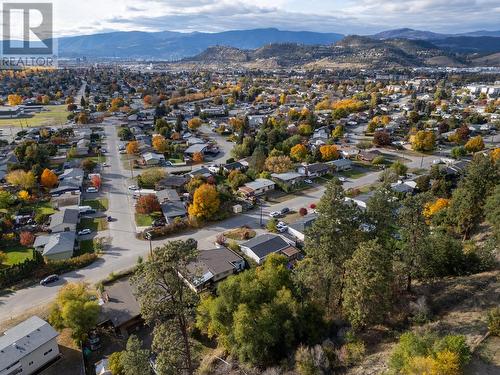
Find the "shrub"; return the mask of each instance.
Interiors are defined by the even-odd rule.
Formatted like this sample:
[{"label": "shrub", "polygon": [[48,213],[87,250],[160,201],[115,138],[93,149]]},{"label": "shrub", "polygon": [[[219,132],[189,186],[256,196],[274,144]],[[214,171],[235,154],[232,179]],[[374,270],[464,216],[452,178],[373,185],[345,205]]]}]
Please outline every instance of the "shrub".
[{"label": "shrub", "polygon": [[35,240],[35,236],[30,232],[24,231],[20,233],[20,244],[27,247],[33,245],[33,244]]},{"label": "shrub", "polygon": [[277,226],[278,220],[274,218],[273,218],[269,220],[266,225],[266,229],[270,232],[276,233],[277,231]]},{"label": "shrub", "polygon": [[337,354],[338,359],[341,365],[349,367],[354,365],[360,362],[363,358],[365,354],[365,346],[363,342],[359,341],[350,342],[343,345],[339,350]]},{"label": "shrub", "polygon": [[143,232],[142,237],[145,238],[145,234],[150,233],[152,239],[161,238],[166,237],[173,234],[176,234],[190,227],[191,226],[190,222],[186,219],[178,219],[176,218],[173,222],[165,226],[159,227],[154,228],[147,231],[148,232]]},{"label": "shrub", "polygon": [[299,212],[300,216],[306,216],[308,212],[306,208],[300,208]]},{"label": "shrub", "polygon": [[498,307],[491,309],[488,313],[487,322],[488,320],[488,327],[490,334],[496,336],[500,336],[500,307]]}]

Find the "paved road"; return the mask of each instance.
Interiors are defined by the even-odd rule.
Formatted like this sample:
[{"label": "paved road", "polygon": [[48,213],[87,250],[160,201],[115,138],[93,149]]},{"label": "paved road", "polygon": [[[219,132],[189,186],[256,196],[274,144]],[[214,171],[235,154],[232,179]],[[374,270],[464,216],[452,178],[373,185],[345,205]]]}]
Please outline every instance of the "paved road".
[{"label": "paved road", "polygon": [[[131,193],[127,190],[127,180],[129,176],[129,171],[124,169],[120,160],[117,147],[119,140],[116,134],[116,127],[118,123],[110,120],[104,125],[108,144],[107,162],[111,166],[103,170],[103,190],[109,199],[109,207],[108,214],[117,220],[109,223],[109,231],[101,232],[100,236],[110,236],[111,246],[100,259],[93,264],[83,269],[65,274],[58,283],[43,287],[37,285],[0,297],[0,321],[9,319],[31,308],[50,302],[55,296],[60,287],[66,282],[83,281],[94,283],[106,277],[112,272],[117,272],[128,268],[136,262],[139,256],[146,256],[149,251],[149,243],[135,239],[135,227],[133,215],[133,205]],[[201,230],[188,232],[180,236],[173,237],[168,240],[193,238],[197,240],[200,248],[208,249],[213,246],[213,242],[217,234],[229,229],[244,225],[248,225],[258,229],[260,222],[260,211],[256,210],[209,226]],[[293,209],[307,207],[312,203],[316,203],[324,193],[324,186],[316,186],[297,197],[293,198],[282,203],[263,208],[263,213],[266,218],[268,213],[286,207]],[[354,180],[350,180],[344,183],[345,188],[359,187],[376,182],[381,172],[375,172]],[[411,161],[408,165],[413,168],[419,168],[422,162],[424,168],[430,165],[434,157],[409,157]],[[153,246],[159,246],[166,240],[153,242]]]}]

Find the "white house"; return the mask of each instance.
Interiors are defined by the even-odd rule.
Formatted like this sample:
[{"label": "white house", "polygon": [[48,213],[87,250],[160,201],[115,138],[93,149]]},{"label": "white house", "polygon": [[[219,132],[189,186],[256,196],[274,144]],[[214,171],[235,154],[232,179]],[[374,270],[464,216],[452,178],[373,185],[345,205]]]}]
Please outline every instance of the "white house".
[{"label": "white house", "polygon": [[60,356],[57,341],[58,334],[55,329],[46,322],[37,316],[33,316],[14,327],[4,332],[0,339],[0,375],[32,374],[52,361],[56,360]]}]

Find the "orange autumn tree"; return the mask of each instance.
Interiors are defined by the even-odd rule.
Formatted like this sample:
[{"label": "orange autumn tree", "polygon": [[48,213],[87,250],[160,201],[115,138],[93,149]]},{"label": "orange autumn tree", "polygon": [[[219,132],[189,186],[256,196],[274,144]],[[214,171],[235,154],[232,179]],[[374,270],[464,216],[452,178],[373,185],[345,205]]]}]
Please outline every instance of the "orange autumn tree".
[{"label": "orange autumn tree", "polygon": [[44,169],[41,175],[40,180],[41,185],[48,189],[52,188],[57,184],[58,180],[58,178],[56,174],[51,170],[47,168],[45,169]]},{"label": "orange autumn tree", "polygon": [[494,148],[496,149],[492,150],[490,155],[492,160],[496,163],[497,162],[500,160],[500,148]]},{"label": "orange autumn tree", "polygon": [[320,147],[320,152],[323,160],[325,161],[329,161],[337,159],[340,157],[340,153],[335,145],[324,145]]},{"label": "orange autumn tree", "polygon": [[190,216],[194,218],[203,220],[213,218],[219,209],[220,203],[219,195],[215,186],[205,183],[196,189],[193,196],[193,203],[189,207],[188,211]]},{"label": "orange autumn tree", "polygon": [[168,141],[165,138],[165,137],[159,134],[155,134],[153,137],[152,141],[152,145],[155,150],[160,153],[165,153],[167,149],[168,145]]},{"label": "orange autumn tree", "polygon": [[7,101],[10,106],[16,106],[22,104],[23,100],[23,99],[20,95],[14,94],[10,94],[12,95],[8,95]]},{"label": "orange autumn tree", "polygon": [[139,150],[139,143],[136,141],[132,141],[128,143],[126,147],[127,154],[132,155],[138,154]]},{"label": "orange autumn tree", "polygon": [[192,158],[193,162],[198,163],[199,163],[203,162],[204,158],[204,156],[202,152],[195,152]]}]

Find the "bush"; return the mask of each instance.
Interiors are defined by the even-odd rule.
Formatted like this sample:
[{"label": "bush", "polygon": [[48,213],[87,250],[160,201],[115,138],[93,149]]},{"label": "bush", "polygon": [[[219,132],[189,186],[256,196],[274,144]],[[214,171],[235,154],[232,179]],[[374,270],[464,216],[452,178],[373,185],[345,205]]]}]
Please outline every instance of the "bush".
[{"label": "bush", "polygon": [[488,313],[487,322],[488,320],[488,329],[491,335],[498,336],[500,336],[500,307],[498,307],[491,309]]},{"label": "bush", "polygon": [[339,350],[337,354],[338,359],[341,365],[347,367],[352,366],[360,362],[363,358],[365,354],[365,346],[363,342],[359,341],[353,341],[355,342],[350,342],[343,345]]},{"label": "bush", "polygon": [[412,332],[407,332],[402,335],[398,343],[392,352],[389,363],[389,367],[393,373],[402,374],[418,374],[422,373],[437,374],[458,374],[463,367],[471,360],[471,352],[465,341],[464,336],[456,335],[448,335],[440,339],[434,335],[427,333],[423,335],[418,335]]},{"label": "bush", "polygon": [[176,234],[190,227],[190,222],[186,219],[175,218],[173,222],[165,226],[153,228],[146,231],[141,234],[144,239],[147,232],[151,235],[151,239],[163,238],[173,234]]},{"label": "bush", "polygon": [[300,216],[306,216],[308,213],[307,209],[305,208],[300,208],[299,212]]},{"label": "bush", "polygon": [[153,212],[161,211],[161,207],[159,202],[156,196],[152,194],[142,196],[138,198],[136,206],[136,212],[140,214],[149,214]]},{"label": "bush", "polygon": [[275,233],[277,232],[277,226],[278,220],[274,218],[271,218],[267,223],[266,225],[266,229],[270,232]]}]

